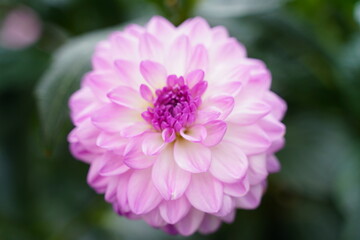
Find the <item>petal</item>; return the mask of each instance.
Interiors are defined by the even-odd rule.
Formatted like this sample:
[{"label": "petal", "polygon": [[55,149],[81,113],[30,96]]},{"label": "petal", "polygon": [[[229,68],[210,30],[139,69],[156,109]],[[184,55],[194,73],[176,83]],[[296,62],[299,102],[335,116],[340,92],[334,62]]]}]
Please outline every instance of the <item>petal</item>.
[{"label": "petal", "polygon": [[260,183],[265,180],[268,175],[267,166],[267,158],[266,154],[261,154],[257,155],[254,155],[249,157],[249,169],[248,173],[249,181],[251,185],[255,185]]},{"label": "petal", "polygon": [[105,131],[110,132],[120,132],[123,128],[128,127],[134,124],[135,122],[142,121],[141,116],[138,112],[131,109],[113,104],[108,104],[103,107],[97,111],[93,113],[92,117],[92,121],[95,126]]},{"label": "petal", "polygon": [[202,81],[204,80],[204,71],[202,70],[196,69],[198,70],[195,70],[186,75],[185,80],[187,84],[187,86],[191,89],[197,84]]},{"label": "petal", "polygon": [[229,183],[233,183],[241,179],[245,175],[248,168],[248,160],[245,154],[241,150],[238,146],[230,142],[223,141],[219,144],[211,149],[212,159],[211,165],[209,170],[211,174],[221,181]]},{"label": "petal", "polygon": [[147,101],[151,103],[154,101],[154,97],[152,92],[148,86],[144,84],[141,84],[140,87],[140,93],[142,98]]},{"label": "petal", "polygon": [[216,216],[210,214],[206,214],[199,228],[199,232],[203,234],[209,234],[214,232],[219,228],[221,224],[221,219]]},{"label": "petal", "polygon": [[117,188],[118,178],[114,177],[111,178],[110,177],[107,185],[106,190],[104,197],[107,202],[111,203],[115,200],[117,191]]},{"label": "petal", "polygon": [[142,150],[145,154],[150,156],[158,154],[166,145],[162,137],[162,134],[157,132],[148,132],[150,133],[146,133],[143,139],[142,144]]},{"label": "petal", "polygon": [[102,131],[99,135],[96,140],[96,145],[102,148],[109,150],[117,149],[121,149],[125,148],[126,144],[128,143],[128,139],[127,139],[123,137],[118,133],[109,133]]},{"label": "petal", "polygon": [[249,191],[250,187],[249,181],[247,176],[244,177],[244,178],[234,183],[228,183],[224,184],[224,193],[234,197],[241,197],[245,195]]},{"label": "petal", "polygon": [[190,182],[191,177],[191,173],[185,171],[178,167],[174,160],[173,153],[173,146],[169,146],[163,150],[159,156],[152,169],[152,179],[154,184],[162,196],[166,200],[174,200],[180,198],[186,190]]},{"label": "petal", "polygon": [[137,144],[133,144],[133,146],[128,147],[124,156],[124,163],[129,167],[135,169],[142,169],[147,168],[153,165],[156,160],[156,156],[146,156],[142,151],[139,145]]},{"label": "petal", "polygon": [[149,212],[155,208],[161,202],[162,198],[156,188],[153,184],[151,178],[151,169],[147,169],[143,170],[138,170],[134,172],[130,178],[128,187],[127,191],[129,204],[131,211],[137,214],[144,214]]},{"label": "petal", "polygon": [[146,223],[147,222],[150,226],[157,227],[161,227],[166,225],[167,224],[161,216],[159,211],[160,210],[156,208],[150,212],[144,215],[142,215],[142,217]]},{"label": "petal", "polygon": [[185,68],[187,63],[190,46],[189,38],[187,36],[183,35],[177,38],[170,47],[168,56],[167,56],[165,64],[166,64],[169,74],[174,74],[178,76],[183,76],[185,72]]},{"label": "petal", "polygon": [[201,125],[195,125],[186,129],[181,129],[180,131],[180,135],[187,140],[193,142],[200,142],[204,140],[207,136],[207,132],[205,127]]},{"label": "petal", "polygon": [[193,208],[192,208],[186,216],[177,223],[175,225],[176,228],[179,233],[185,236],[189,236],[191,235],[197,230],[201,223],[203,219],[204,215],[204,213]]},{"label": "petal", "polygon": [[162,131],[162,140],[163,138],[164,142],[169,143],[175,140],[176,138],[176,133],[174,129],[172,128],[167,128]]},{"label": "petal", "polygon": [[190,72],[196,69],[200,69],[206,72],[207,71],[209,59],[207,50],[206,49],[203,44],[199,44],[197,45],[196,45],[192,53],[189,61],[187,67],[187,72]]},{"label": "petal", "polygon": [[158,39],[163,40],[167,40],[173,35],[175,31],[175,27],[166,19],[160,16],[156,16],[152,17],[146,26],[146,27],[148,31],[149,32],[155,36],[157,36]]},{"label": "petal", "polygon": [[164,51],[163,52],[163,47],[160,41],[153,35],[149,33],[145,33],[140,37],[139,48],[141,59],[157,61],[158,62],[163,62],[163,58],[162,54]]},{"label": "petal", "polygon": [[227,133],[223,138],[227,140],[234,143],[239,146],[242,151],[247,155],[259,154],[267,151],[271,144],[271,142],[269,138],[263,130],[259,126],[255,125],[246,126],[242,126],[232,123],[227,123],[228,128]]},{"label": "petal", "polygon": [[123,160],[123,156],[117,155],[111,152],[106,152],[102,157],[102,161],[104,161],[106,162],[104,166],[100,169],[99,174],[102,176],[108,176],[119,175],[129,170],[129,168],[124,164]]},{"label": "petal", "polygon": [[224,136],[227,129],[227,126],[225,122],[221,121],[210,121],[212,122],[208,122],[205,126],[207,134],[206,138],[202,141],[202,144],[209,147],[210,146],[214,146],[220,143],[222,140]]},{"label": "petal", "polygon": [[132,173],[133,172],[129,171],[124,174],[120,175],[119,177],[117,189],[117,193],[116,195],[117,201],[119,208],[120,214],[131,211],[130,210],[130,209],[128,201],[127,192],[129,180]]},{"label": "petal", "polygon": [[220,210],[216,213],[213,214],[220,217],[228,216],[226,215],[230,214],[233,210],[234,212],[235,204],[233,198],[229,196],[225,195],[224,194],[223,199],[222,206]]},{"label": "petal", "polygon": [[237,106],[235,111],[231,114],[227,120],[242,125],[248,125],[253,124],[267,115],[268,115],[271,109],[270,106],[262,101],[254,101],[247,105],[243,106]]},{"label": "petal", "polygon": [[260,183],[260,184],[252,186],[251,187],[249,192],[244,196],[236,199],[236,206],[243,209],[254,209],[258,207],[260,203],[261,199],[261,197],[264,191],[264,187],[262,183]]},{"label": "petal", "polygon": [[124,137],[128,138],[138,136],[142,134],[152,128],[151,127],[148,123],[147,123],[144,121],[139,121],[141,122],[136,122],[128,126],[123,128],[120,132],[120,134]]},{"label": "petal", "polygon": [[223,187],[221,183],[215,179],[208,173],[201,173],[199,174],[193,174],[190,183],[186,192],[186,195],[190,203],[196,208],[201,211],[210,213],[214,213],[219,211],[222,205],[223,195]]},{"label": "petal", "polygon": [[118,75],[119,75],[118,80],[130,87],[135,87],[135,88],[143,82],[140,74],[138,64],[134,62],[127,61],[122,59],[118,59],[114,62]]},{"label": "petal", "polygon": [[159,206],[160,213],[162,217],[166,222],[170,224],[174,224],[181,220],[189,211],[191,207],[191,206],[186,197],[184,196],[176,200],[163,201]]},{"label": "petal", "polygon": [[183,169],[190,172],[194,173],[205,172],[209,169],[211,161],[211,151],[206,147],[201,144],[197,143],[193,143],[183,139],[179,139],[175,142],[174,151],[174,157],[177,164]]},{"label": "petal", "polygon": [[150,61],[142,61],[140,64],[140,71],[143,77],[154,89],[158,89],[161,88],[166,85],[167,72],[163,65],[160,64],[156,62]]},{"label": "petal", "polygon": [[142,99],[139,92],[129,87],[121,86],[123,87],[118,87],[114,89],[107,94],[107,96],[112,102],[125,107],[137,110],[142,111],[146,109],[148,105],[148,103]]},{"label": "petal", "polygon": [[219,116],[219,120],[223,120],[226,119],[229,114],[233,111],[234,105],[234,98],[230,96],[227,96],[223,95],[221,96],[217,96],[209,98],[205,100],[201,107],[201,109],[205,111],[209,111],[212,109],[213,109],[220,112],[222,114]]},{"label": "petal", "polygon": [[279,161],[276,156],[272,155],[270,155],[267,160],[267,168],[270,174],[271,173],[272,173],[280,171],[281,167],[280,163],[279,162]]}]

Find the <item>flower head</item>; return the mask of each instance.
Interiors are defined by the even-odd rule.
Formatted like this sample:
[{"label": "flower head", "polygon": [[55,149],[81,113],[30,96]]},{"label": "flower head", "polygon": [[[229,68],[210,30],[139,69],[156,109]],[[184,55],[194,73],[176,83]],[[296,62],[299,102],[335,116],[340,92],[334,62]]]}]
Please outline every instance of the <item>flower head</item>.
[{"label": "flower head", "polygon": [[274,154],[283,146],[285,127],[280,121],[286,109],[285,102],[270,90],[271,75],[262,61],[246,57],[245,48],[235,39],[228,36],[226,29],[220,26],[211,28],[205,20],[199,17],[191,19],[176,27],[161,17],[153,17],[146,26],[130,25],[120,32],[115,32],[97,45],[92,61],[93,70],[84,76],[81,87],[70,99],[71,117],[75,127],[69,136],[70,147],[74,156],[90,164],[88,182],[98,193],[105,193],[105,200],[112,204],[117,213],[132,219],[142,219],[152,226],[174,234],[190,235],[197,231],[208,233],[215,231],[223,221],[232,222],[237,208],[252,209],[258,206],[265,188],[268,173],[278,171],[280,166]]}]

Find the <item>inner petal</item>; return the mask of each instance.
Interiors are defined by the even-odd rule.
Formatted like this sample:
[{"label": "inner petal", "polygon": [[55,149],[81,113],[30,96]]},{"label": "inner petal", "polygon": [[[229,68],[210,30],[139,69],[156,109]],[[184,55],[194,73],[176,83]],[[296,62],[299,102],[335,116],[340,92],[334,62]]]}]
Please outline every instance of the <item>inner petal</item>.
[{"label": "inner petal", "polygon": [[167,85],[161,89],[157,89],[155,92],[156,95],[153,107],[149,107],[146,111],[142,113],[142,117],[153,126],[156,130],[161,131],[167,129],[173,129],[177,134],[182,129],[191,125],[195,121],[197,109],[201,103],[201,96],[204,91],[193,91],[186,85],[183,76],[178,77],[174,75],[169,75],[167,78]]}]

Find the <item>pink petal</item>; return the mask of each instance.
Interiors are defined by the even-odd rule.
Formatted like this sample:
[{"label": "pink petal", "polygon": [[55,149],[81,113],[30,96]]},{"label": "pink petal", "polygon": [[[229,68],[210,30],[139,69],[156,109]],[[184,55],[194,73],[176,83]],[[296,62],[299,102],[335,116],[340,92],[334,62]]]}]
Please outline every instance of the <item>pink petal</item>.
[{"label": "pink petal", "polygon": [[129,204],[131,211],[137,214],[144,214],[149,212],[158,206],[162,199],[161,195],[159,193],[156,188],[153,184],[151,178],[151,169],[147,168],[149,169],[135,171],[130,178],[127,191]]},{"label": "pink petal", "polygon": [[96,145],[102,148],[110,150],[116,149],[120,149],[125,148],[125,147],[128,142],[128,140],[120,135],[119,133],[109,133],[102,131],[97,138],[96,143]]},{"label": "pink petal", "polygon": [[119,175],[129,170],[129,168],[124,164],[123,160],[123,156],[121,156],[114,154],[111,152],[106,152],[102,157],[102,161],[104,161],[106,162],[104,166],[100,169],[99,174],[102,176],[110,176]]},{"label": "pink petal", "polygon": [[258,207],[260,203],[262,194],[263,194],[264,190],[262,183],[260,183],[260,184],[252,186],[251,187],[249,192],[244,196],[236,199],[236,206],[243,209],[254,209]]},{"label": "pink petal", "polygon": [[160,213],[162,217],[166,222],[170,224],[174,224],[181,220],[189,211],[191,207],[191,206],[186,197],[184,196],[176,200],[163,201],[159,206]]},{"label": "pink petal", "polygon": [[209,169],[211,161],[211,151],[206,147],[201,144],[197,143],[193,143],[183,139],[180,139],[175,142],[174,151],[174,157],[177,164],[183,169],[190,172],[194,173],[205,172]]},{"label": "pink petal", "polygon": [[118,178],[114,177],[113,177],[109,179],[106,189],[105,195],[104,197],[107,202],[112,203],[116,198],[117,188]]},{"label": "pink petal", "polygon": [[154,97],[152,92],[148,86],[144,84],[141,84],[140,87],[140,93],[142,98],[147,101],[151,103],[154,101]]},{"label": "pink petal", "polygon": [[213,109],[209,108],[205,110],[198,110],[197,113],[196,119],[195,123],[204,124],[208,123],[209,122],[217,119],[220,117],[221,113],[219,109]]},{"label": "pink petal", "polygon": [[227,124],[228,128],[227,133],[224,138],[225,139],[230,141],[234,143],[239,146],[242,151],[247,155],[257,154],[266,152],[270,146],[271,142],[269,138],[265,132],[259,126],[255,125],[246,126],[242,126],[232,123]]},{"label": "pink petal", "polygon": [[247,176],[244,177],[244,178],[234,183],[228,183],[224,184],[224,193],[229,195],[233,197],[241,197],[245,195],[249,191],[250,187],[249,181]]},{"label": "pink petal", "polygon": [[276,156],[272,155],[270,155],[267,160],[267,168],[270,174],[271,173],[272,173],[280,171],[281,167],[280,163],[279,162],[279,161]]},{"label": "pink petal", "polygon": [[209,59],[207,51],[203,44],[200,44],[196,45],[191,55],[189,62],[188,61],[187,71],[190,72],[197,69],[200,69],[204,71],[207,71]]},{"label": "pink petal", "polygon": [[253,124],[267,115],[268,115],[271,109],[269,105],[261,101],[257,101],[249,104],[245,106],[239,106],[239,110],[230,115],[229,119],[227,120],[242,125],[248,125]]},{"label": "pink petal", "polygon": [[103,107],[94,113],[92,117],[92,121],[94,125],[103,130],[109,132],[119,132],[123,130],[123,129],[132,125],[138,121],[143,121],[139,113],[131,109],[113,104],[108,104]]},{"label": "pink petal", "polygon": [[203,234],[209,234],[214,232],[219,228],[221,224],[221,219],[216,216],[210,214],[206,214],[199,228],[199,232]]},{"label": "pink petal", "polygon": [[221,181],[229,183],[233,183],[239,180],[246,174],[248,167],[248,160],[245,154],[241,150],[238,146],[230,142],[223,141],[219,144],[211,149],[212,153],[212,160],[211,165],[209,170],[211,174]]},{"label": "pink petal", "polygon": [[254,155],[249,157],[249,169],[248,174],[250,185],[255,185],[260,183],[265,180],[268,175],[267,166],[267,158],[266,154],[257,154],[259,155]]},{"label": "pink petal", "polygon": [[273,92],[270,91],[266,93],[264,97],[265,97],[265,101],[272,107],[272,113],[275,117],[277,120],[281,120],[286,112],[287,106],[286,102]]},{"label": "pink petal", "polygon": [[191,89],[197,84],[202,81],[204,80],[204,71],[202,70],[196,69],[198,70],[195,70],[186,75],[185,80],[187,84],[187,86]]},{"label": "pink petal", "polygon": [[160,16],[155,16],[153,17],[152,17],[146,27],[148,31],[149,32],[155,36],[157,36],[158,39],[162,40],[167,39],[173,35],[175,31],[175,27],[166,19]]},{"label": "pink petal", "polygon": [[172,128],[167,128],[162,131],[162,140],[163,138],[164,142],[169,143],[175,140],[176,138],[176,133],[174,129]]},{"label": "pink petal", "polygon": [[134,144],[133,146],[128,147],[128,148],[124,156],[124,163],[129,167],[135,169],[142,169],[147,168],[153,165],[156,160],[156,156],[146,156],[142,151],[139,145],[138,144]]},{"label": "pink petal", "polygon": [[207,136],[207,132],[205,127],[201,125],[195,125],[191,127],[188,127],[190,128],[180,130],[180,135],[185,139],[192,142],[200,142],[204,140]]},{"label": "pink petal", "polygon": [[185,236],[189,236],[191,235],[197,230],[201,223],[203,219],[204,215],[204,213],[193,208],[192,208],[186,216],[177,223],[175,225],[176,228],[179,233]]},{"label": "pink petal", "polygon": [[129,87],[121,86],[123,87],[118,87],[114,89],[107,94],[108,98],[114,103],[118,104],[118,105],[133,109],[141,111],[145,110],[147,106],[147,102],[142,99],[139,92]]},{"label": "pink petal", "polygon": [[141,59],[152,60],[152,61],[163,62],[163,58],[162,53],[164,52],[162,43],[153,35],[149,33],[144,33],[141,37],[140,39],[139,46],[140,55]]},{"label": "pink petal", "polygon": [[160,227],[165,226],[167,224],[161,216],[159,211],[160,210],[156,208],[150,212],[142,216],[142,217],[146,223],[147,222],[150,226],[157,227],[157,228]]},{"label": "pink petal", "polygon": [[229,114],[233,111],[234,105],[234,98],[230,96],[216,96],[205,100],[202,106],[201,107],[202,110],[207,111],[213,109],[219,111],[221,114],[219,118],[219,120],[223,120],[226,119]]},{"label": "pink petal", "polygon": [[221,183],[215,179],[208,173],[202,173],[200,174],[193,174],[190,183],[186,192],[186,195],[190,203],[196,208],[201,211],[210,213],[214,213],[219,211],[222,205],[223,191],[223,187]]},{"label": "pink petal", "polygon": [[177,38],[170,47],[169,52],[169,53],[166,59],[166,63],[169,74],[174,74],[179,76],[183,76],[185,72],[185,69],[189,55],[190,42],[187,36],[182,35]]},{"label": "pink petal", "polygon": [[128,201],[127,192],[129,180],[132,173],[133,172],[129,171],[124,174],[120,175],[119,178],[117,185],[117,192],[116,197],[119,208],[120,213],[122,214],[130,211],[130,207]]},{"label": "pink petal", "polygon": [[161,88],[166,85],[167,72],[163,65],[160,64],[156,62],[150,61],[142,61],[140,64],[140,71],[143,77],[154,89],[158,89]]},{"label": "pink petal", "polygon": [[222,205],[220,209],[217,213],[214,213],[214,215],[221,217],[227,216],[229,214],[233,211],[234,211],[235,205],[233,198],[229,196],[225,195],[223,197],[223,201]]},{"label": "pink petal", "polygon": [[121,82],[118,83],[123,83],[131,87],[137,88],[135,87],[139,86],[142,82],[142,79],[139,70],[138,64],[136,63],[121,59],[117,59],[114,63],[115,66],[119,77],[118,78]]},{"label": "pink petal", "polygon": [[214,146],[218,144],[222,141],[223,137],[224,136],[227,129],[227,126],[225,122],[221,121],[210,121],[212,122],[208,122],[205,126],[207,134],[206,138],[202,141],[202,144],[209,147],[212,146]]},{"label": "pink petal", "polygon": [[178,167],[174,160],[173,155],[173,147],[166,147],[161,153],[158,158],[153,167],[152,174],[152,179],[154,184],[162,196],[166,200],[174,200],[180,198],[186,190],[190,182],[191,176],[189,172],[185,171]]},{"label": "pink petal", "polygon": [[146,133],[142,142],[142,150],[145,154],[150,156],[158,154],[166,145],[166,144],[163,139],[161,133],[153,132],[148,132],[150,133]]},{"label": "pink petal", "polygon": [[120,134],[124,137],[128,138],[138,136],[151,129],[151,127],[148,123],[144,121],[139,121],[141,122],[135,122],[132,124],[123,128],[120,132]]}]

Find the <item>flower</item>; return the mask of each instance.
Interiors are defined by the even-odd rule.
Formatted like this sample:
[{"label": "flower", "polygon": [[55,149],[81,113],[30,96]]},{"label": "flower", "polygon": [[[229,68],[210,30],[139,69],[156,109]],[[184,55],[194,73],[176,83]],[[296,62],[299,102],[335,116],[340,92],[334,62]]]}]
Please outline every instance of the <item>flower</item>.
[{"label": "flower", "polygon": [[217,229],[223,221],[232,222],[237,208],[252,209],[258,207],[265,188],[268,174],[279,170],[280,166],[274,154],[283,146],[285,127],[280,121],[286,109],[286,103],[270,90],[271,74],[262,61],[246,57],[246,49],[235,39],[228,36],[227,30],[221,26],[211,28],[204,19],[197,17],[186,21],[177,28],[161,17],[153,17],[146,26],[130,25],[122,31],[115,32],[97,45],[92,61],[93,70],[84,76],[80,90],[73,94],[70,100],[71,117],[75,127],[69,135],[70,148],[75,157],[90,164],[87,182],[99,193],[105,193],[105,200],[112,204],[117,213],[131,219],[142,219],[152,226],[173,234],[191,235],[195,232],[210,233]]},{"label": "flower", "polygon": [[21,49],[27,47],[32,44],[36,42],[39,38],[41,34],[41,22],[37,14],[32,9],[25,6],[19,6],[8,13],[5,18],[0,29],[0,46],[11,49]]}]

